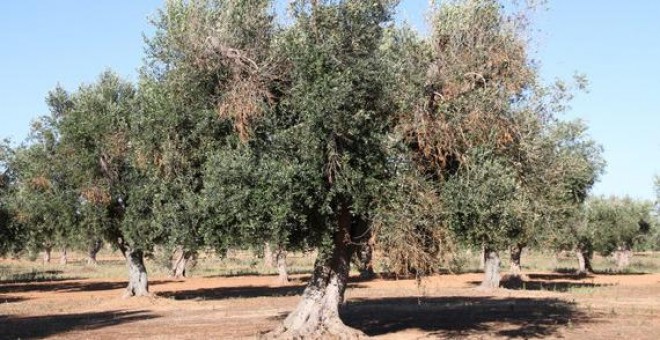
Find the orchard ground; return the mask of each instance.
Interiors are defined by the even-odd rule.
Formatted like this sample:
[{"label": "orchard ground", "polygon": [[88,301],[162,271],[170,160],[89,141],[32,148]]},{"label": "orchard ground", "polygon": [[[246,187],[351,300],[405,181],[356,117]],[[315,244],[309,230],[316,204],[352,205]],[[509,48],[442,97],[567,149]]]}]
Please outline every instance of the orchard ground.
[{"label": "orchard ground", "polygon": [[[274,270],[261,267],[261,260],[242,252],[233,253],[227,258],[203,257],[189,279],[179,281],[168,279],[166,273],[153,261],[149,262],[152,298],[121,299],[125,285],[125,265],[119,255],[104,250],[97,267],[86,267],[82,257],[73,255],[68,265],[46,264],[24,260],[0,259],[0,338],[129,339],[146,339],[254,338],[277,327],[279,323],[298,302],[313,261],[313,254],[294,254],[289,259],[293,280],[286,286],[274,285]],[[568,255],[557,258],[532,252],[523,256],[523,267],[529,277],[522,283],[491,291],[475,289],[482,275],[476,272],[478,261],[475,256],[463,258],[465,273],[436,275],[421,281],[389,277],[360,282],[355,274],[346,293],[346,303],[341,310],[345,323],[373,337],[387,339],[449,338],[481,338],[656,339],[660,331],[660,253],[635,254],[631,269],[624,273],[611,273],[607,269],[613,267],[610,259],[596,257],[593,267],[602,273],[579,278],[569,273],[577,261]],[[57,264],[58,258],[54,253],[52,261]],[[508,271],[506,262],[501,270]]]}]

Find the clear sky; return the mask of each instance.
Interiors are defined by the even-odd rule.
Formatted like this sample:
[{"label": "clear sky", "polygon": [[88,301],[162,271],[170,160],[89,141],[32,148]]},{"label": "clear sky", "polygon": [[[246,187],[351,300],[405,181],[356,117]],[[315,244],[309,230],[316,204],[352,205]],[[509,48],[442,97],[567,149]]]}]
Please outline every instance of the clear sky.
[{"label": "clear sky", "polygon": [[[611,0],[549,0],[549,10],[538,15],[537,22],[542,32],[539,36],[537,58],[542,62],[542,74],[548,81],[558,77],[566,78],[578,71],[587,75],[591,84],[589,93],[578,96],[566,118],[581,118],[589,124],[591,136],[604,146],[608,171],[595,189],[596,194],[617,194],[650,199],[654,197],[652,185],[653,176],[660,173],[660,104],[660,24],[660,1],[648,0],[615,1]],[[163,0],[97,0],[93,1],[65,0],[52,1],[36,0],[0,1],[0,138],[10,137],[15,141],[21,141],[27,134],[31,119],[48,112],[44,102],[45,94],[58,83],[71,90],[81,83],[94,81],[97,75],[106,68],[112,68],[125,77],[134,79],[143,54],[142,33],[151,30],[146,18],[162,5]],[[425,31],[424,15],[429,0],[402,0],[398,17]]]}]

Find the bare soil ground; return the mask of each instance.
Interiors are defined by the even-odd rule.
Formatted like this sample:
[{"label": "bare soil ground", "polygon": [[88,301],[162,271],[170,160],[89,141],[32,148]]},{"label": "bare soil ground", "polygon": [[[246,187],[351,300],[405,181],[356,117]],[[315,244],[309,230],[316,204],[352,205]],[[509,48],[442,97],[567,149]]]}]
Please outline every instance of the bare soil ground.
[{"label": "bare soil ground", "polygon": [[[415,280],[378,279],[371,281],[354,280],[347,291],[347,302],[342,309],[342,317],[347,324],[375,338],[386,339],[460,338],[477,339],[512,338],[621,339],[658,339],[660,332],[660,274],[595,275],[580,279],[569,274],[541,272],[530,274],[526,281],[493,291],[482,291],[475,288],[482,274],[440,275],[425,279],[420,286]],[[217,339],[254,338],[274,328],[295,306],[308,276],[294,274],[291,284],[284,286],[273,285],[275,275],[196,277],[182,281],[174,281],[157,274],[151,277],[152,298],[122,299],[121,295],[126,284],[124,280],[108,278],[80,279],[54,276],[42,282],[0,282],[0,338],[125,339]],[[10,260],[0,260],[0,265],[11,266]]]}]

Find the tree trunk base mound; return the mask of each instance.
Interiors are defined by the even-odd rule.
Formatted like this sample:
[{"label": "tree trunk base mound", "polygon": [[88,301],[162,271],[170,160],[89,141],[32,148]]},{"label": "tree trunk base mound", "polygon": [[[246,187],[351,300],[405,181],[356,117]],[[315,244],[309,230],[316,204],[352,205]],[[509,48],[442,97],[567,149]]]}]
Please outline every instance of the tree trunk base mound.
[{"label": "tree trunk base mound", "polygon": [[366,338],[365,334],[358,330],[346,326],[340,318],[339,307],[344,301],[344,294],[349,275],[351,255],[353,250],[350,244],[351,236],[351,216],[348,209],[342,207],[339,212],[338,223],[339,227],[334,237],[334,246],[331,253],[319,254],[312,277],[306,288],[298,305],[287,317],[275,331],[262,335],[266,339],[355,339]]},{"label": "tree trunk base mound", "polygon": [[127,290],[122,295],[123,300],[124,299],[143,298],[153,298],[157,297],[153,294],[149,292],[142,292],[138,294],[136,294]]},{"label": "tree trunk base mound", "polygon": [[262,339],[306,340],[308,339],[317,340],[327,339],[340,340],[366,339],[369,336],[358,330],[347,326],[340,320],[333,322],[324,322],[321,324],[306,326],[310,331],[290,330],[281,325],[277,330],[262,335]]}]

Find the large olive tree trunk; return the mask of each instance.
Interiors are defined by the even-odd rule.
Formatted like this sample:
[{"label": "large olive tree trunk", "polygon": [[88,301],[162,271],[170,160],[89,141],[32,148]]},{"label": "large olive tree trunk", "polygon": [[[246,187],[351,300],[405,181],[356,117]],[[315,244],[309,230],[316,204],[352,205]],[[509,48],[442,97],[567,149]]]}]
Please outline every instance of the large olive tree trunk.
[{"label": "large olive tree trunk", "polygon": [[276,280],[276,284],[285,284],[289,282],[288,272],[287,265],[287,253],[286,249],[282,246],[280,246],[277,251],[276,255],[277,263],[278,277]]},{"label": "large olive tree trunk", "polygon": [[577,257],[579,266],[578,270],[576,274],[579,275],[585,275],[593,273],[593,269],[591,265],[591,256],[592,256],[591,252],[581,248],[577,248],[575,252]]},{"label": "large olive tree trunk", "polygon": [[521,256],[525,245],[520,243],[515,243],[517,244],[512,245],[510,249],[511,262],[510,265],[510,274],[512,278],[516,278],[520,279],[523,277],[521,263]]},{"label": "large olive tree trunk", "polygon": [[126,248],[123,251],[126,259],[129,277],[129,280],[124,297],[132,297],[149,296],[147,272],[144,262],[143,252],[140,250],[135,250],[130,248]]},{"label": "large olive tree trunk", "polygon": [[494,289],[499,288],[501,278],[500,273],[500,259],[497,252],[493,249],[485,248],[484,259],[484,278],[479,288],[486,289]]},{"label": "large olive tree trunk", "polygon": [[96,266],[98,262],[97,261],[97,256],[98,252],[102,249],[103,243],[102,241],[97,239],[91,243],[90,244],[88,248],[87,261],[87,265],[90,266]]},{"label": "large olive tree trunk", "polygon": [[302,296],[302,300],[283,322],[280,328],[269,334],[268,337],[280,338],[303,339],[346,338],[355,338],[363,335],[362,333],[346,326],[339,317],[339,305],[343,303],[345,290],[348,280],[352,250],[351,241],[351,214],[345,206],[338,214],[338,228],[334,236],[333,248],[331,253],[320,251],[312,277]]}]

